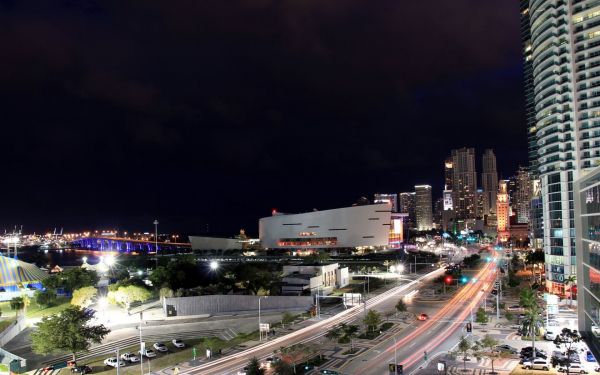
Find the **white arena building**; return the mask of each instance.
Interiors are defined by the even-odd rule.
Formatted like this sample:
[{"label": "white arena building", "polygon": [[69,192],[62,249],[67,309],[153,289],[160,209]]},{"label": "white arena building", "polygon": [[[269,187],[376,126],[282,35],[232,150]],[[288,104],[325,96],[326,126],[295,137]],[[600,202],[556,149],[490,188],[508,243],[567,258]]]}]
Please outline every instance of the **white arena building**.
[{"label": "white arena building", "polygon": [[283,214],[274,212],[273,216],[259,219],[259,236],[262,247],[266,249],[302,249],[371,247],[388,246],[390,233],[391,219],[391,203],[356,206],[297,214]]}]

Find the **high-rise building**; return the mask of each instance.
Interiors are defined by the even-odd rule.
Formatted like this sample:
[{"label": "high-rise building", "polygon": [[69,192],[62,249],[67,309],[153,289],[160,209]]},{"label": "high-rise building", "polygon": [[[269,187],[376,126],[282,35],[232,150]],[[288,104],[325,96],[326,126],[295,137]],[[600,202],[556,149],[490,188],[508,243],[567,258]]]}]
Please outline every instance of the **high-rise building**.
[{"label": "high-rise building", "polygon": [[482,216],[488,215],[495,212],[496,208],[496,197],[498,190],[498,176],[496,164],[496,157],[492,149],[486,149],[482,157],[482,174],[483,208]]},{"label": "high-rise building", "polygon": [[527,119],[532,121],[529,133],[535,136],[536,153],[532,156],[538,163],[537,173],[541,182],[541,196],[543,211],[544,249],[546,256],[546,287],[549,292],[561,295],[565,295],[565,280],[574,273],[575,237],[573,202],[573,181],[600,161],[600,118],[597,88],[600,83],[600,56],[597,52],[600,44],[600,30],[598,19],[600,8],[595,0],[573,0],[567,1],[545,0],[531,0],[521,2],[522,23],[529,23],[529,43],[525,38],[524,52],[525,60],[531,61],[532,79],[528,81],[526,76],[526,95],[533,95],[535,123],[529,115]]},{"label": "high-rise building", "polygon": [[443,198],[439,198],[435,201],[434,205],[433,214],[433,222],[435,229],[439,229],[443,228],[443,218],[444,206],[444,202]]},{"label": "high-rise building", "polygon": [[477,202],[476,197],[477,179],[475,161],[475,150],[472,148],[463,148],[452,150],[451,154],[452,160],[453,177],[452,181],[453,187],[453,202],[456,218],[461,219],[474,219],[477,215]]},{"label": "high-rise building", "polygon": [[510,235],[509,230],[510,221],[509,212],[509,196],[507,186],[508,185],[506,180],[502,180],[499,184],[499,190],[497,196],[496,212],[497,222],[497,233],[499,241],[505,242],[509,239]]},{"label": "high-rise building", "polygon": [[454,174],[453,167],[453,162],[452,157],[450,157],[445,161],[444,170],[444,174],[445,178],[444,185],[444,190],[447,190],[452,191],[453,187],[453,177],[454,179],[453,172]]},{"label": "high-rise building", "polygon": [[416,222],[418,230],[429,230],[433,229],[432,200],[432,187],[429,185],[415,185],[416,203],[415,209],[416,213]]},{"label": "high-rise building", "polygon": [[392,212],[397,213],[398,211],[398,201],[397,194],[393,193],[394,194],[385,194],[378,193],[374,194],[374,204],[381,203],[390,203],[392,206]]},{"label": "high-rise building", "polygon": [[399,194],[399,204],[398,208],[400,213],[407,214],[406,221],[408,228],[415,228],[416,224],[416,216],[415,207],[416,201],[415,203],[416,197],[415,192],[403,192]]},{"label": "high-rise building", "polygon": [[513,212],[516,213],[516,219],[517,223],[529,223],[530,211],[532,196],[532,182],[530,174],[527,168],[519,167],[516,177],[516,190],[514,194],[514,199],[511,203],[513,208]]}]

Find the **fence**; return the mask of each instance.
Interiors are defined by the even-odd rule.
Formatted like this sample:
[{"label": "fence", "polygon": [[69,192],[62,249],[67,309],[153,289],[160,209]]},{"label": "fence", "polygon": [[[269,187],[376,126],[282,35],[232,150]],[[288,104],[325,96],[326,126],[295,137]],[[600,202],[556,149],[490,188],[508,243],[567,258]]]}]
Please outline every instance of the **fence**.
[{"label": "fence", "polygon": [[[165,315],[170,316],[182,316],[197,315],[231,313],[250,312],[258,312],[259,302],[259,297],[246,295],[210,295],[204,296],[165,298],[163,302],[163,307]],[[296,311],[307,310],[313,306],[313,297],[309,296],[270,296],[266,298],[260,297],[260,304],[261,311]]]}]

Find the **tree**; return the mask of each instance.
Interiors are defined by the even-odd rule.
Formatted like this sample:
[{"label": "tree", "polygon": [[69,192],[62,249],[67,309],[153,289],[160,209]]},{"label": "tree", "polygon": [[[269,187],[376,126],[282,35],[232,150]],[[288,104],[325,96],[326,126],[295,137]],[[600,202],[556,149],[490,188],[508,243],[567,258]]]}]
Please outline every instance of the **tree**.
[{"label": "tree", "polygon": [[476,314],[476,319],[475,321],[480,324],[484,324],[488,322],[488,317],[485,311],[481,306],[477,311]]},{"label": "tree", "polygon": [[279,353],[280,351],[280,357],[282,361],[292,366],[295,374],[296,372],[296,364],[306,357],[310,356],[314,348],[303,344],[295,344],[288,347],[281,347]]},{"label": "tree", "polygon": [[50,316],[43,317],[36,330],[32,331],[31,336],[32,348],[35,353],[46,355],[58,351],[66,351],[71,353],[75,362],[77,352],[88,351],[92,343],[101,343],[104,338],[111,330],[102,325],[90,325],[89,323],[94,317],[94,311],[76,306],[71,306],[61,312]]},{"label": "tree", "polygon": [[363,323],[367,326],[367,329],[374,331],[381,322],[381,318],[380,313],[374,310],[369,310],[366,315],[367,316],[363,319]]},{"label": "tree", "polygon": [[401,299],[399,299],[395,306],[396,311],[399,312],[405,312],[407,311],[407,307],[402,297]]},{"label": "tree", "polygon": [[332,328],[326,333],[325,337],[330,340],[335,341],[336,341],[341,337],[343,333],[340,326],[337,326]]},{"label": "tree", "polygon": [[564,350],[565,357],[563,362],[567,369],[567,375],[569,374],[569,370],[572,362],[572,358],[577,356],[578,350],[578,344],[582,339],[577,330],[572,330],[568,328],[563,328],[560,334],[557,335],[553,343],[558,347],[564,345],[565,351]]},{"label": "tree", "polygon": [[144,302],[151,298],[152,295],[150,291],[145,288],[138,286],[134,285],[125,286],[119,287],[117,291],[110,291],[108,294],[108,298],[111,302],[120,304],[125,307],[128,311],[132,302]]},{"label": "tree", "polygon": [[68,292],[72,292],[73,290],[88,286],[94,286],[99,282],[99,277],[95,271],[77,267],[60,273],[50,277],[42,281],[44,287],[48,289],[63,289]]},{"label": "tree", "polygon": [[540,314],[540,309],[537,303],[537,299],[536,295],[534,291],[530,289],[522,289],[520,295],[520,305],[525,308],[525,313],[526,317],[525,321],[527,325],[523,327],[525,332],[526,331],[530,332],[532,341],[533,354],[533,358],[535,358],[535,339],[537,334],[537,330],[538,324],[541,320]]},{"label": "tree", "polygon": [[468,358],[468,355],[472,353],[475,348],[469,340],[463,336],[461,336],[456,352],[461,356],[463,361],[464,369],[466,372],[466,362]]},{"label": "tree", "polygon": [[572,304],[572,295],[573,295],[572,291],[573,285],[575,285],[577,281],[576,275],[572,274],[571,273],[564,281],[565,287],[569,286],[568,287],[569,293],[569,306],[573,305]]},{"label": "tree", "polygon": [[168,298],[172,298],[174,295],[174,291],[171,289],[167,287],[162,287],[159,291],[159,296],[161,299]]},{"label": "tree", "polygon": [[388,322],[390,318],[396,314],[394,311],[387,311],[384,313],[385,319],[386,317],[386,322]]},{"label": "tree", "polygon": [[249,375],[264,375],[265,371],[262,369],[258,360],[256,357],[253,357],[248,364],[248,369],[246,373]]},{"label": "tree", "polygon": [[22,296],[20,297],[15,297],[10,300],[10,305],[11,309],[16,311],[16,316],[18,316],[19,311],[23,310],[25,307],[25,302],[23,297]]},{"label": "tree", "polygon": [[358,335],[359,328],[358,325],[357,325],[342,323],[340,326],[341,331],[343,332],[343,336],[338,340],[339,343],[346,342],[350,342],[351,344],[351,351],[354,351],[354,340]]},{"label": "tree", "polygon": [[38,306],[47,307],[55,306],[57,298],[56,294],[53,290],[47,289],[43,290],[38,290],[34,293],[34,297],[35,301]]},{"label": "tree", "polygon": [[73,293],[71,303],[73,305],[81,307],[87,307],[91,305],[94,299],[97,295],[97,290],[94,286],[89,286],[74,290]]},{"label": "tree", "polygon": [[276,375],[294,375],[294,370],[292,366],[283,361],[277,361],[275,364],[274,368],[275,372]]},{"label": "tree", "polygon": [[290,324],[295,321],[295,316],[289,312],[284,312],[282,316],[281,323],[282,321],[282,326],[286,324]]},{"label": "tree", "polygon": [[494,365],[494,360],[501,358],[506,358],[510,356],[510,353],[500,351],[496,348],[499,343],[492,335],[486,334],[479,342],[478,349],[483,349],[478,352],[478,356],[489,358],[491,360],[492,370],[492,374],[495,374]]}]

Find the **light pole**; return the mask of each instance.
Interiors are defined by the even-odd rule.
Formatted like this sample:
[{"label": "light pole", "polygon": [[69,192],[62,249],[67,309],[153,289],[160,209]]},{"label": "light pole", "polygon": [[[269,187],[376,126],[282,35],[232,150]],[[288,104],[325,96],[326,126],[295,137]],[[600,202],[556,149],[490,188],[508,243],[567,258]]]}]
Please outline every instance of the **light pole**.
[{"label": "light pole", "polygon": [[156,269],[158,266],[158,254],[159,256],[158,249],[158,245],[157,228],[159,223],[157,219],[155,219],[153,223],[155,227],[155,249],[156,255],[155,253],[156,261]]},{"label": "light pole", "polygon": [[262,341],[261,316],[261,299],[265,298],[265,299],[269,296],[260,296],[258,299],[258,313],[259,331],[259,341]]},{"label": "light pole", "polygon": [[397,365],[397,351],[396,342],[396,338],[397,337],[393,336],[394,344],[394,363],[396,367]]},{"label": "light pole", "polygon": [[143,375],[143,358],[145,353],[145,349],[143,344],[142,331],[143,311],[140,311],[139,331],[140,343],[140,367],[141,375]]}]

